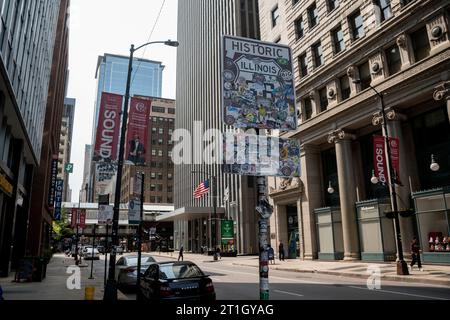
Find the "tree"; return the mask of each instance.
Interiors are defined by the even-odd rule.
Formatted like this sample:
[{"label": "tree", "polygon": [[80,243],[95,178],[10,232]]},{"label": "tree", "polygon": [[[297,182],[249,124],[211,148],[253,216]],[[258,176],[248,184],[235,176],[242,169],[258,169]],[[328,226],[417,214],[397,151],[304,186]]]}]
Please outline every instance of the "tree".
[{"label": "tree", "polygon": [[61,211],[61,220],[59,221],[53,221],[53,229],[52,238],[54,242],[58,242],[64,240],[62,239],[72,238],[74,234],[74,232],[70,225],[70,222],[68,218],[68,212],[67,208],[62,208]]}]

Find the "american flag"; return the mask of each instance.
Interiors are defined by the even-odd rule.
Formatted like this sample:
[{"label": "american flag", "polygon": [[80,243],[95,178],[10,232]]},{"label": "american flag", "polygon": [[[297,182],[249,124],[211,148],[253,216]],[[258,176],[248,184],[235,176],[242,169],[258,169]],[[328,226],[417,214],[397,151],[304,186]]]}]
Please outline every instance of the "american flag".
[{"label": "american flag", "polygon": [[209,192],[209,181],[207,180],[199,184],[199,185],[194,192],[193,195],[195,199],[199,199],[203,197],[205,194]]}]

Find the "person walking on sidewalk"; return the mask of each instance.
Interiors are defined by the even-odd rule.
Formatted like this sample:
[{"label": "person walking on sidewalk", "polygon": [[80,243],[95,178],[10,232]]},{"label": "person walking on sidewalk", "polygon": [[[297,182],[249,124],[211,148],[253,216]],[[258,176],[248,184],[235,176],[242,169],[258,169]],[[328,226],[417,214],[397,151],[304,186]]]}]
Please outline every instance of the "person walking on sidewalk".
[{"label": "person walking on sidewalk", "polygon": [[412,270],[412,268],[416,263],[417,262],[419,270],[422,271],[423,271],[421,260],[420,253],[421,252],[419,243],[417,237],[414,237],[411,243],[411,249],[412,261],[410,266],[410,270]]},{"label": "person walking on sidewalk", "polygon": [[178,260],[179,262],[181,258],[181,261],[184,261],[184,257],[183,254],[184,250],[184,246],[182,244],[179,252]]},{"label": "person walking on sidewalk", "polygon": [[285,255],[284,246],[282,242],[280,240],[279,249],[278,247],[279,251],[279,260],[281,261],[285,261]]},{"label": "person walking on sidewalk", "polygon": [[272,245],[269,245],[267,251],[268,251],[268,255],[269,263],[271,264],[275,264],[274,249],[270,246]]}]

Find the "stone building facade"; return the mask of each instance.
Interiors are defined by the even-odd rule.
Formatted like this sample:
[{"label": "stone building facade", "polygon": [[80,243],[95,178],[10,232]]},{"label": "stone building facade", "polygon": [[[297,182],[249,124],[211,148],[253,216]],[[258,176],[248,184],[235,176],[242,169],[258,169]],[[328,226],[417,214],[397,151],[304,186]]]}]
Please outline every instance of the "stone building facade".
[{"label": "stone building facade", "polygon": [[[388,186],[372,183],[374,172],[373,135],[382,136],[380,109],[383,102],[387,112],[389,137],[399,138],[400,166],[396,188],[401,215],[400,224],[404,253],[409,254],[409,244],[413,236],[418,236],[422,247],[424,260],[431,263],[450,263],[449,220],[450,197],[448,187],[450,183],[450,125],[448,105],[450,71],[450,7],[448,1],[420,1],[382,0],[372,1],[278,0],[278,6],[285,9],[282,34],[288,35],[286,44],[291,46],[295,63],[296,93],[299,112],[299,128],[283,136],[301,140],[302,148],[302,175],[299,181],[270,180],[272,200],[276,208],[271,223],[271,235],[273,242],[288,242],[290,256],[305,259],[333,259],[379,261],[393,260],[397,251],[392,221],[385,216],[390,210]],[[276,0],[271,6],[260,6],[262,40],[273,41],[279,38],[271,27]]]}]

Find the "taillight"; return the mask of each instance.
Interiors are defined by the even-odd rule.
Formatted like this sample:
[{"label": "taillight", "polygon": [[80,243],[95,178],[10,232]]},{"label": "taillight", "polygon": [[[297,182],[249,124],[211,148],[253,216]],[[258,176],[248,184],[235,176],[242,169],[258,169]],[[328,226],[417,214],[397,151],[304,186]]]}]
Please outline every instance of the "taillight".
[{"label": "taillight", "polygon": [[123,269],[123,272],[126,273],[132,273],[136,271],[136,269],[132,267],[127,268]]},{"label": "taillight", "polygon": [[214,293],[214,288],[213,284],[211,280],[210,280],[206,283],[205,290],[208,293]]},{"label": "taillight", "polygon": [[163,297],[169,297],[174,295],[174,294],[172,290],[169,286],[161,286],[160,289],[160,296]]}]

